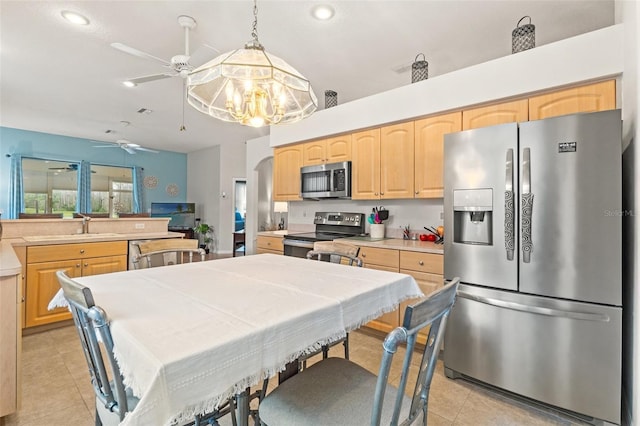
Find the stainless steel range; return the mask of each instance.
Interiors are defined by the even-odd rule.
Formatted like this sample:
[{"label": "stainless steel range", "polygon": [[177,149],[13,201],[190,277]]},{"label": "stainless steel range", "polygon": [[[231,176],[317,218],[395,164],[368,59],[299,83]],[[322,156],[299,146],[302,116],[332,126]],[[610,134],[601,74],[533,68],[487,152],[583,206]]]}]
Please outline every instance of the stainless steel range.
[{"label": "stainless steel range", "polygon": [[327,212],[316,212],[314,217],[315,231],[310,233],[290,234],[285,237],[283,242],[284,246],[284,255],[305,258],[308,251],[313,249],[314,242],[319,241],[331,241],[335,239],[350,237],[364,234],[365,228],[365,214],[361,213]]}]

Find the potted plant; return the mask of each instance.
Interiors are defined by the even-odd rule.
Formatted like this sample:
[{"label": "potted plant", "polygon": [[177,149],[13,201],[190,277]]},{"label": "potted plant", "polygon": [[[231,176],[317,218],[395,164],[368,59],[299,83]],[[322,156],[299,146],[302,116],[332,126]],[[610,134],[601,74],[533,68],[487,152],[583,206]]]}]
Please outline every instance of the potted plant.
[{"label": "potted plant", "polygon": [[215,234],[215,231],[213,227],[205,223],[200,223],[193,228],[194,232],[198,234],[199,247],[204,249],[207,254],[210,252],[211,244],[213,242],[213,238]]}]

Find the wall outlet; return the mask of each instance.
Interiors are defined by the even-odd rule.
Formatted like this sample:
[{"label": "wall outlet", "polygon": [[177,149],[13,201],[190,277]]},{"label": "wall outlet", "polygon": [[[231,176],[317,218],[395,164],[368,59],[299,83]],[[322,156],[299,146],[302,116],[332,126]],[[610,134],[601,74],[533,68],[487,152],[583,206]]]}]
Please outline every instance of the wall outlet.
[{"label": "wall outlet", "polygon": [[145,228],[145,224],[143,223],[136,223],[135,225],[135,229],[143,229]]}]

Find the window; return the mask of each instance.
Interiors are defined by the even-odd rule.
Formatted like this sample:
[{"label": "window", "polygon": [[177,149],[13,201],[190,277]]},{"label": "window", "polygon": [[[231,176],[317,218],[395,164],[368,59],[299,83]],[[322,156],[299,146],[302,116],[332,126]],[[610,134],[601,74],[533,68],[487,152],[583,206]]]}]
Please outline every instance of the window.
[{"label": "window", "polygon": [[[24,213],[62,213],[66,217],[71,217],[76,210],[78,193],[78,175],[79,163],[47,160],[30,158],[22,158],[24,209]],[[91,164],[91,202],[92,212],[101,213],[108,213],[133,212],[133,168],[129,167],[106,166]]]}]

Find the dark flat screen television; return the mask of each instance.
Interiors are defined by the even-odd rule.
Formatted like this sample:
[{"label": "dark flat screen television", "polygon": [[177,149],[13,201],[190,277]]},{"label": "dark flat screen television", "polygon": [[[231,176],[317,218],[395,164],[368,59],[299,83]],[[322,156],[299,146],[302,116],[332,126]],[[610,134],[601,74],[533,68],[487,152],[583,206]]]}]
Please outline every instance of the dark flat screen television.
[{"label": "dark flat screen television", "polygon": [[169,229],[181,230],[192,229],[195,225],[195,203],[181,203],[151,202],[151,217],[166,217],[170,218],[168,225]]}]

